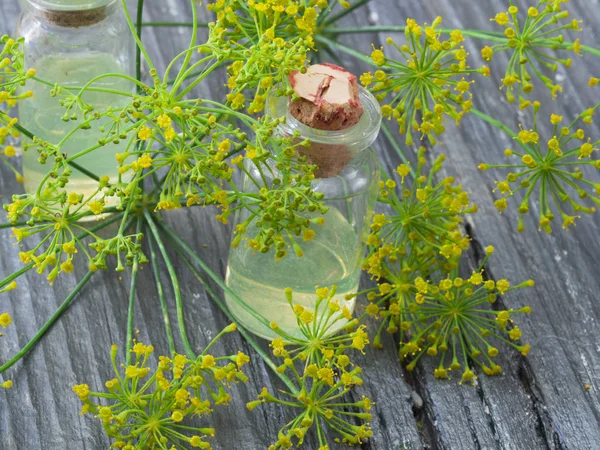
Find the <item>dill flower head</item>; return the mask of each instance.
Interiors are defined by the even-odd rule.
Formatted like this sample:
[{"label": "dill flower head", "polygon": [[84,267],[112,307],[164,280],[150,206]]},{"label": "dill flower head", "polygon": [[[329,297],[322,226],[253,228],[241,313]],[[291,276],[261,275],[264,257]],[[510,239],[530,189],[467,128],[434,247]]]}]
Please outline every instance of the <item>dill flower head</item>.
[{"label": "dill flower head", "polygon": [[[259,0],[247,2],[238,0],[215,1],[207,6],[209,10],[216,12],[218,20],[210,25],[209,41],[200,48],[202,52],[211,54],[220,60],[228,62],[228,87],[230,91],[228,99],[234,109],[246,108],[250,114],[263,112],[268,94],[273,92],[277,95],[286,95],[290,93],[288,76],[292,71],[303,69],[307,60],[307,53],[314,48],[313,34],[316,27],[320,8],[310,2],[282,1],[267,1]],[[246,100],[245,91],[253,91],[248,103]]]},{"label": "dill flower head", "polygon": [[563,126],[563,117],[553,113],[549,119],[553,127],[553,136],[539,136],[537,123],[540,104],[536,102],[532,105],[534,117],[534,129],[522,128],[513,138],[519,146],[518,150],[507,149],[504,154],[511,159],[518,159],[517,162],[505,164],[482,164],[478,167],[482,170],[498,168],[507,168],[511,169],[506,178],[497,182],[496,189],[501,196],[495,203],[497,209],[501,212],[508,207],[508,200],[518,191],[524,192],[521,200],[517,200],[519,213],[518,230],[524,231],[523,216],[528,213],[533,201],[539,206],[539,229],[550,234],[555,218],[559,219],[565,229],[575,224],[581,213],[590,214],[596,212],[596,205],[600,205],[600,184],[587,179],[583,169],[587,166],[595,170],[600,169],[600,162],[593,157],[600,141],[593,141],[579,125],[591,124],[595,108],[589,109],[580,114],[571,124]]},{"label": "dill flower head", "polygon": [[16,180],[20,182],[24,179],[10,159],[16,157],[16,150],[11,144],[14,138],[18,138],[20,134],[16,127],[18,120],[5,112],[17,105],[18,101],[24,101],[32,97],[32,91],[19,91],[20,87],[29,79],[35,76],[35,69],[25,70],[23,63],[23,56],[22,39],[15,40],[6,35],[0,37],[0,162],[4,163],[14,173]]},{"label": "dill flower head", "polygon": [[[2,313],[0,316],[0,328],[4,329],[13,324],[12,317],[7,313]],[[0,293],[6,292],[12,290],[16,288],[16,282],[11,282],[8,286],[4,288],[0,288]],[[5,389],[10,389],[13,385],[12,380],[8,380],[0,383],[0,388]],[[2,337],[4,333],[0,332],[0,337]]]},{"label": "dill flower head", "polygon": [[189,419],[209,415],[216,405],[227,404],[231,399],[226,389],[233,383],[248,381],[240,369],[249,359],[241,353],[235,356],[217,357],[205,353],[192,360],[185,356],[176,354],[171,357],[160,356],[156,369],[149,368],[149,360],[154,348],[137,342],[131,351],[135,356],[131,364],[118,369],[116,359],[118,348],[113,346],[111,354],[116,377],[105,383],[107,392],[92,392],[87,384],[75,385],[73,389],[83,403],[82,414],[92,414],[101,421],[109,437],[115,440],[111,448],[137,449],[192,448],[211,448],[206,439],[214,436],[214,429],[188,425]]},{"label": "dill flower head", "polygon": [[[471,204],[468,193],[462,190],[462,186],[456,184],[453,177],[448,177],[436,182],[436,175],[443,167],[444,155],[438,157],[427,174],[423,171],[426,163],[425,149],[420,147],[418,157],[418,166],[413,184],[409,188],[405,179],[409,173],[409,165],[402,164],[395,171],[401,177],[399,197],[392,194],[397,182],[390,180],[382,183],[381,199],[393,209],[393,214],[375,214],[371,227],[372,235],[371,240],[375,248],[388,245],[392,248],[401,249],[411,249],[428,257],[433,253],[441,255],[452,266],[468,246],[469,240],[460,232],[461,215],[478,211],[476,206]],[[372,266],[369,270],[373,275],[377,275],[377,260],[366,264]]]},{"label": "dill flower head", "polygon": [[[490,61],[495,54],[506,52],[512,54],[503,79],[501,89],[506,89],[507,101],[514,102],[516,94],[521,103],[526,102],[524,97],[534,90],[533,77],[538,78],[551,92],[554,97],[562,91],[562,87],[543,74],[546,69],[555,72],[560,64],[569,68],[572,62],[571,58],[557,58],[551,51],[563,48],[564,37],[562,33],[565,30],[580,30],[579,26],[580,22],[569,18],[569,12],[563,9],[564,0],[540,0],[536,6],[520,11],[518,7],[511,4],[507,11],[500,12],[490,20],[504,28],[505,41],[491,47],[487,46],[482,49],[483,60]],[[577,39],[573,44],[566,48],[580,55],[580,43]]]},{"label": "dill flower head", "polygon": [[[359,401],[349,401],[344,398],[355,387],[362,385],[361,368],[351,362],[348,352],[354,349],[361,351],[370,343],[364,326],[357,327],[357,321],[352,319],[352,313],[335,298],[336,286],[317,288],[314,310],[294,303],[292,289],[286,289],[286,296],[304,338],[294,338],[282,331],[276,324],[272,324],[273,330],[281,336],[270,343],[274,356],[283,362],[277,369],[279,373],[288,373],[292,378],[290,391],[281,391],[279,398],[264,388],[255,401],[249,402],[247,406],[251,410],[264,403],[274,403],[295,409],[298,415],[280,430],[277,440],[269,449],[282,449],[302,445],[305,435],[312,429],[316,434],[320,448],[328,449],[324,431],[326,427],[338,436],[335,440],[354,445],[362,443],[372,435],[369,424],[372,401],[364,397]],[[332,334],[332,328],[341,321],[348,322],[346,329],[338,334]],[[356,424],[356,419],[363,423]]]},{"label": "dill flower head", "polygon": [[381,68],[373,73],[366,73],[361,76],[362,84],[369,87],[384,104],[382,108],[384,116],[395,120],[399,126],[400,133],[406,135],[406,145],[413,145],[413,133],[421,139],[427,138],[434,145],[437,137],[445,131],[444,118],[449,117],[458,124],[465,113],[472,108],[470,89],[472,82],[470,78],[473,73],[482,71],[470,69],[467,64],[468,53],[461,44],[464,40],[460,31],[455,29],[447,40],[441,39],[441,34],[437,29],[442,20],[439,16],[429,25],[419,25],[412,19],[408,19],[405,31],[406,39],[404,44],[398,44],[389,37],[386,42],[400,53],[403,59],[398,61],[391,58],[388,50],[374,49],[371,55],[372,61]]},{"label": "dill flower head", "polygon": [[486,257],[479,268],[466,279],[459,277],[456,270],[433,281],[419,276],[409,284],[387,286],[380,283],[380,291],[392,294],[387,311],[382,315],[389,322],[388,332],[395,333],[400,329],[400,355],[402,359],[408,358],[407,370],[413,370],[423,355],[439,358],[439,365],[434,374],[438,379],[448,378],[448,371],[462,370],[461,383],[474,381],[475,373],[470,365],[470,360],[481,368],[486,375],[495,375],[501,373],[501,367],[493,361],[499,351],[495,345],[502,344],[512,347],[525,356],[529,351],[530,345],[520,345],[521,330],[513,324],[512,316],[519,313],[529,313],[532,308],[526,307],[516,310],[497,310],[485,306],[496,302],[498,295],[503,295],[512,290],[535,285],[532,280],[513,286],[506,279],[486,280],[483,267],[494,250],[490,246],[486,250]]}]

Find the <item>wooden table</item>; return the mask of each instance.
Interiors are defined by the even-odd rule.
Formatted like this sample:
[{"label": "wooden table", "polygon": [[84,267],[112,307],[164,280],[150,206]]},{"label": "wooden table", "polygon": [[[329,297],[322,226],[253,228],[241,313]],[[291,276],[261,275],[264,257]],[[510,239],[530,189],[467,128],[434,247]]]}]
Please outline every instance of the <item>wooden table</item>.
[{"label": "wooden table", "polygon": [[[476,387],[434,380],[432,362],[427,360],[410,374],[400,365],[392,338],[386,340],[384,350],[370,350],[361,360],[365,377],[363,392],[374,400],[373,437],[363,448],[382,450],[435,448],[452,450],[469,449],[600,449],[600,225],[598,215],[584,218],[572,232],[557,231],[551,235],[538,233],[534,215],[526,219],[526,232],[517,234],[515,208],[499,216],[494,207],[494,174],[475,169],[480,162],[502,162],[502,150],[511,145],[510,139],[473,116],[467,117],[459,129],[449,129],[436,151],[448,155],[447,172],[459,179],[481,210],[464,224],[476,249],[491,244],[498,249],[488,268],[493,276],[517,281],[534,278],[537,287],[512,293],[503,299],[506,307],[533,306],[532,315],[517,318],[525,339],[534,349],[526,358],[507,350],[501,358],[504,375],[493,378],[480,376]],[[84,382],[99,389],[110,376],[110,344],[125,342],[129,276],[108,272],[98,275],[35,349],[6,375],[16,382],[11,391],[0,390],[0,450],[108,449],[109,442],[97,420],[79,415],[80,402],[70,389],[75,384]],[[253,357],[248,383],[232,389],[232,404],[214,411],[211,425],[217,429],[214,449],[264,449],[276,439],[277,430],[291,418],[290,411],[267,405],[251,413],[244,407],[263,387],[278,388],[275,378],[239,335],[230,335],[220,341],[215,353],[249,352]],[[442,14],[446,27],[481,28],[490,26],[488,18],[507,7],[507,0],[375,0],[344,21],[344,25],[371,24],[402,24],[408,16],[422,23]],[[31,273],[22,280],[18,290],[0,298],[0,312],[9,311],[15,322],[0,340],[0,361],[6,361],[32,337],[84,274],[78,269],[74,277],[65,277],[50,288],[43,278]],[[225,269],[230,230],[215,221],[210,210],[180,210],[165,216],[183,237],[221,276]],[[176,265],[185,301],[185,315],[194,348],[199,350],[228,322],[183,264]],[[589,55],[575,58],[574,68],[557,70],[566,92],[555,102],[538,88],[546,116],[554,110],[570,118],[596,102],[586,85],[590,75],[600,76],[600,60]],[[135,318],[138,340],[151,343],[164,355],[168,350],[158,309],[152,269],[148,266],[141,271]],[[521,117],[498,89],[501,76],[500,68],[489,80],[479,79],[474,90],[474,105],[516,129]],[[144,39],[161,67],[186,45],[189,29],[146,29]],[[593,46],[598,41],[594,32],[600,25],[599,0],[572,0],[568,5],[574,17],[584,19],[582,41]],[[147,1],[146,20],[186,20],[191,17],[187,0]],[[5,230],[0,233],[0,279],[19,268],[18,251]],[[19,13],[17,2],[3,0],[0,12],[0,34],[12,32]],[[363,52],[369,52],[371,41],[378,47],[389,33],[344,37],[342,41]],[[21,188],[8,171],[0,167],[0,191],[5,201]],[[387,142],[381,137],[377,146],[382,162],[391,168],[398,164]],[[197,89],[197,96],[223,96],[223,79]],[[479,65],[480,42],[468,40],[473,65]],[[349,69],[359,74],[366,68],[345,57]],[[479,256],[473,250],[465,263],[471,263]],[[518,7],[527,7],[525,0],[516,0]],[[503,67],[500,57],[491,69]],[[311,441],[305,448],[317,449]]]}]

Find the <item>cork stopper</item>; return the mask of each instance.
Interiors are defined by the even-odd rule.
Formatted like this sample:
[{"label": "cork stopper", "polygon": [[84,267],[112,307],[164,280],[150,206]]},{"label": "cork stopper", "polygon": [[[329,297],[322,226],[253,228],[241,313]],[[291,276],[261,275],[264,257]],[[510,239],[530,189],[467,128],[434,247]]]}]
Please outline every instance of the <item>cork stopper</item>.
[{"label": "cork stopper", "polygon": [[96,8],[84,10],[47,10],[40,13],[48,23],[62,27],[71,28],[76,28],[90,26],[98,23],[105,19],[107,15],[107,6],[102,6]]},{"label": "cork stopper", "polygon": [[[288,104],[288,113],[301,123],[313,129],[318,130],[337,132],[348,129],[357,125],[363,115],[364,110],[359,98],[359,90],[356,77],[345,69],[333,64],[324,63],[310,66],[304,73],[297,71],[290,74],[289,81],[298,98]],[[344,169],[352,158],[352,152],[343,144],[332,144],[312,141],[308,148],[300,148],[300,152],[308,157],[311,163],[317,166],[315,174],[318,178],[328,178],[336,176]]]}]

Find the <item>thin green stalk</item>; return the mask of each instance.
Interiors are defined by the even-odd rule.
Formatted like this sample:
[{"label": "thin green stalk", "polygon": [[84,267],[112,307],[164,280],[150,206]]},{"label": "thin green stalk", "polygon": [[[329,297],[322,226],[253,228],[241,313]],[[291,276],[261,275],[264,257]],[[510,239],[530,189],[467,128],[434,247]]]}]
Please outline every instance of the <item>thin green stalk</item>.
[{"label": "thin green stalk", "polygon": [[31,262],[19,270],[10,275],[1,281],[0,282],[0,289],[2,289],[13,281],[33,268],[35,264],[34,262]]},{"label": "thin green stalk", "polygon": [[[138,48],[144,56],[151,70],[155,70],[155,68],[137,32],[136,26],[134,25],[128,10],[127,4],[127,0],[121,0],[122,6],[125,16],[127,22],[130,30],[136,41]],[[143,10],[143,4],[144,0],[138,0],[138,8],[141,4]],[[138,19],[142,13],[138,9]],[[141,24],[141,18],[140,21]]]},{"label": "thin green stalk", "polygon": [[69,161],[68,164],[75,169],[92,179],[99,182],[100,181],[100,177],[87,169],[78,164],[73,161]]},{"label": "thin green stalk", "polygon": [[[139,267],[139,254],[135,254],[132,269],[130,287],[129,302],[127,320],[126,343],[125,347],[126,349],[126,360],[125,365],[129,367],[131,360],[131,350],[133,342],[133,334],[134,318],[137,280]],[[142,231],[143,218],[140,215],[137,220],[136,233],[139,235]]]},{"label": "thin green stalk", "polygon": [[326,45],[332,48],[337,48],[345,53],[371,65],[374,65],[373,61],[367,56],[356,50],[334,41],[330,39],[323,36],[317,36],[316,41]]},{"label": "thin green stalk", "polygon": [[15,364],[28,353],[31,349],[44,335],[68,308],[79,292],[91,278],[94,272],[89,271],[83,279],[78,284],[75,288],[54,314],[50,318],[40,329],[32,339],[14,356],[10,360],[0,367],[0,374],[3,373]]},{"label": "thin green stalk", "polygon": [[[190,28],[194,27],[194,22],[162,22],[158,21],[156,22],[144,22],[141,24],[145,27],[186,27]],[[196,22],[196,26],[203,28],[208,28],[211,23],[200,22]]]},{"label": "thin green stalk", "polygon": [[[139,42],[141,43],[143,24],[142,20],[143,14],[144,0],[138,0],[137,22],[136,25],[136,34]],[[141,46],[137,44],[136,49],[136,79],[141,82]],[[138,85],[138,93],[141,91]]]},{"label": "thin green stalk", "polygon": [[[583,45],[580,46],[581,51],[592,54],[592,55],[596,56],[600,56],[600,49],[598,49],[591,47]],[[557,47],[564,49],[572,49],[574,43],[570,42],[566,42],[561,44],[557,44]]]},{"label": "thin green stalk", "polygon": [[167,235],[171,240],[173,242],[189,253],[205,272],[228,294],[232,296],[241,306],[257,320],[266,327],[270,327],[270,322],[267,320],[239,298],[239,296],[228,287],[219,276],[218,276],[200,259],[196,256],[191,248],[163,221],[156,217],[157,222],[159,226]]},{"label": "thin green stalk", "polygon": [[177,312],[177,317],[180,335],[186,352],[190,359],[195,359],[195,353],[190,345],[185,326],[180,286],[175,270],[172,264],[158,230],[150,213],[146,210],[144,210],[144,215],[147,223],[157,244],[170,276],[175,297]]},{"label": "thin green stalk", "polygon": [[204,279],[199,271],[184,252],[186,252],[195,260],[203,265],[205,263],[189,248],[183,248],[180,243],[173,241],[167,231],[167,236],[175,245],[175,249],[178,254],[185,262],[189,269],[200,282],[213,301],[232,323],[235,322],[238,326],[238,330],[243,337],[252,347],[255,351],[282,381],[292,393],[298,394],[298,389],[286,375],[282,374],[277,371],[277,365],[256,341],[250,333],[235,320],[219,296]]},{"label": "thin green stalk", "polygon": [[[97,175],[90,171],[84,168],[78,164],[72,161],[67,161],[70,166],[79,171],[85,175],[97,181],[100,179]],[[32,140],[35,138],[34,134],[24,127],[17,122],[14,126],[21,134]]]},{"label": "thin green stalk", "polygon": [[163,317],[163,321],[167,337],[170,353],[172,355],[176,354],[176,349],[167,306],[166,299],[158,267],[158,260],[154,242],[154,241],[151,237],[148,241],[150,252],[150,259],[155,279],[156,287]]},{"label": "thin green stalk", "polygon": [[381,129],[384,135],[399,156],[403,163],[407,164],[409,168],[412,178],[414,178],[416,173],[413,167],[409,163],[409,161],[397,142],[387,124],[383,120],[381,127]]}]

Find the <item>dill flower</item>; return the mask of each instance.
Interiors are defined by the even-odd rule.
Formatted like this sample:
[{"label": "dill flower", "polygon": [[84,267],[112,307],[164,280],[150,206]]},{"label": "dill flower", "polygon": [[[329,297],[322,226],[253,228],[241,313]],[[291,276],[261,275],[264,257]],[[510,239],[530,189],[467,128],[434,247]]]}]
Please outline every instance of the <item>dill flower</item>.
[{"label": "dill flower", "polygon": [[375,294],[371,294],[371,301],[384,307],[388,305],[381,315],[389,333],[395,334],[400,330],[400,358],[408,360],[407,369],[412,371],[422,356],[439,357],[439,365],[434,372],[435,378],[446,379],[450,371],[462,370],[461,382],[474,382],[476,376],[469,361],[474,362],[487,375],[501,374],[501,368],[494,360],[500,350],[494,345],[501,344],[514,348],[525,356],[529,351],[531,346],[519,344],[522,332],[513,323],[512,316],[521,313],[529,313],[532,308],[526,307],[515,310],[497,310],[484,306],[496,303],[497,297],[513,290],[534,285],[532,280],[513,286],[505,278],[496,281],[484,279],[483,267],[494,250],[488,246],[484,262],[466,279],[460,278],[456,269],[445,275],[438,275],[435,281],[418,276],[408,283],[405,278],[398,283],[380,283]]},{"label": "dill flower", "polygon": [[403,59],[399,61],[392,59],[387,50],[374,49],[370,57],[380,69],[372,73],[363,74],[360,81],[375,93],[380,102],[389,101],[382,106],[383,115],[395,120],[399,127],[399,132],[406,135],[406,145],[413,145],[413,134],[417,134],[421,140],[426,138],[434,145],[437,137],[445,131],[444,116],[450,117],[458,124],[465,113],[472,108],[470,89],[472,82],[470,78],[472,74],[481,70],[470,69],[467,63],[468,54],[461,44],[464,40],[459,30],[454,31],[445,41],[437,28],[443,20],[439,17],[430,25],[419,25],[412,19],[407,19],[407,25],[405,29],[405,43],[400,45],[390,38],[385,41],[400,53]]},{"label": "dill flower", "polygon": [[[512,53],[502,81],[501,89],[506,89],[507,101],[514,102],[516,94],[522,104],[527,102],[525,96],[534,90],[533,77],[538,78],[551,92],[554,97],[562,91],[562,87],[543,74],[543,70],[548,69],[555,72],[560,64],[569,68],[572,62],[571,58],[558,58],[550,51],[561,48],[564,41],[563,30],[580,30],[579,21],[569,18],[569,12],[563,9],[564,0],[539,0],[537,6],[522,10],[511,4],[507,11],[500,12],[490,20],[504,28],[505,41],[491,47],[487,46],[482,49],[483,60],[490,61],[495,54],[505,52]],[[580,55],[579,45],[579,39],[568,49]]]},{"label": "dill flower", "polygon": [[508,164],[480,164],[479,169],[511,169],[506,178],[497,182],[495,190],[502,196],[496,201],[496,208],[501,212],[508,207],[508,200],[518,191],[523,192],[523,196],[518,200],[519,208],[518,232],[524,230],[523,216],[529,212],[533,200],[539,205],[539,229],[548,233],[552,232],[552,223],[558,215],[565,229],[575,224],[581,213],[591,214],[596,211],[596,205],[600,205],[600,184],[587,179],[582,168],[589,165],[594,169],[600,169],[600,163],[593,157],[600,141],[593,141],[579,125],[591,123],[595,107],[582,112],[570,125],[561,126],[563,120],[562,116],[552,114],[549,120],[553,127],[552,136],[541,136],[538,132],[538,114],[540,103],[533,103],[534,129],[522,128],[513,138],[519,146],[519,151],[510,149],[505,150],[505,155],[510,158],[518,158],[518,162]]},{"label": "dill flower", "polygon": [[[340,437],[335,440],[353,445],[362,443],[372,435],[369,424],[372,401],[364,397],[359,401],[350,401],[343,399],[352,389],[362,384],[361,369],[352,363],[347,353],[353,349],[362,351],[369,342],[364,326],[356,328],[357,321],[351,321],[352,316],[349,310],[334,299],[336,286],[330,288],[317,288],[314,311],[294,303],[292,289],[286,289],[287,299],[305,338],[301,339],[288,336],[273,323],[272,327],[280,336],[270,343],[274,356],[283,361],[277,370],[281,373],[290,373],[293,379],[290,391],[282,391],[279,399],[264,388],[256,400],[248,403],[248,408],[252,410],[264,403],[275,403],[297,410],[297,416],[280,430],[277,441],[269,448],[274,450],[302,445],[305,436],[311,429],[315,430],[320,448],[328,448],[323,429],[328,428]],[[349,321],[346,331],[332,335],[331,330],[340,321]],[[357,424],[356,419],[363,423]]]},{"label": "dill flower", "polygon": [[[433,164],[428,174],[423,171],[426,163],[425,148],[419,148],[417,172],[412,186],[408,188],[405,178],[409,173],[409,167],[405,164],[399,166],[395,172],[401,177],[399,197],[390,193],[396,183],[389,180],[382,185],[381,200],[392,208],[393,214],[375,214],[371,227],[375,248],[387,245],[399,249],[413,248],[424,255],[430,254],[432,250],[443,257],[451,266],[468,246],[470,241],[459,230],[461,215],[478,211],[476,205],[471,205],[468,194],[451,177],[447,177],[436,183],[435,176],[443,167],[444,156],[440,155]],[[376,260],[368,264],[375,267],[368,269],[373,275],[377,275]]]},{"label": "dill flower", "polygon": [[[313,34],[315,30],[320,8],[311,3],[290,1],[276,2],[259,0],[248,2],[237,0],[225,0],[208,4],[208,9],[216,13],[218,19],[210,25],[209,39],[201,48],[202,53],[210,53],[215,57],[228,62],[228,87],[231,93],[226,97],[234,110],[246,107],[250,114],[260,113],[264,109],[268,94],[273,92],[277,95],[286,95],[290,93],[288,78],[290,72],[304,68],[307,58],[307,53],[314,48]],[[249,102],[246,102],[244,91],[253,91]]]},{"label": "dill flower", "polygon": [[111,356],[116,377],[105,383],[107,392],[94,392],[85,384],[75,385],[73,389],[83,403],[82,414],[92,414],[101,421],[109,437],[115,440],[111,448],[161,449],[174,447],[211,448],[206,439],[214,436],[214,429],[185,425],[188,419],[209,415],[215,406],[228,403],[230,399],[227,389],[232,383],[247,382],[247,377],[238,369],[249,360],[244,355],[217,357],[204,353],[193,360],[185,356],[176,354],[171,357],[160,356],[157,366],[153,371],[148,365],[154,348],[137,342],[131,351],[135,356],[131,364],[121,370],[117,366],[117,346],[112,347]]},{"label": "dill flower", "polygon": [[7,313],[4,313],[0,314],[0,325],[2,328],[6,328],[10,325],[12,324],[12,320],[11,316]]},{"label": "dill flower", "polygon": [[16,127],[18,119],[12,117],[6,112],[17,105],[18,101],[25,101],[32,96],[32,92],[18,90],[29,79],[36,75],[34,69],[25,70],[23,61],[23,39],[14,39],[5,35],[0,37],[0,162],[6,165],[14,174],[17,181],[22,181],[22,177],[10,158],[15,158],[16,152],[11,140],[19,137],[20,133]]}]

